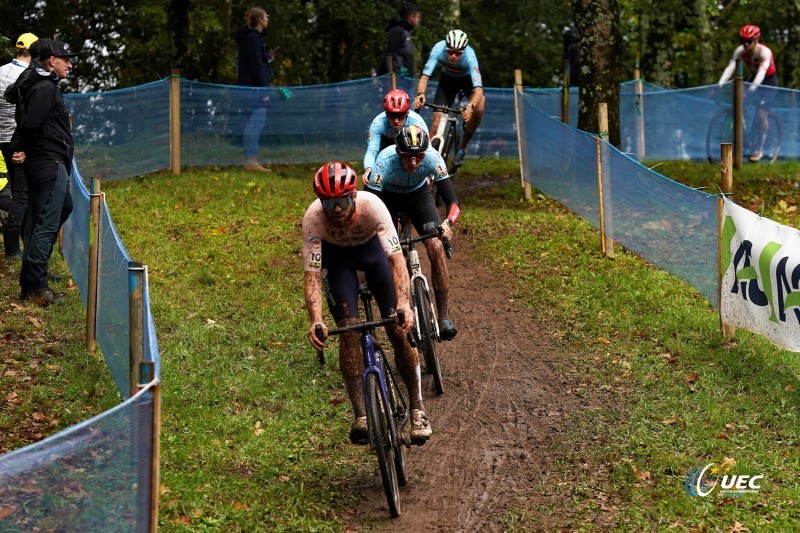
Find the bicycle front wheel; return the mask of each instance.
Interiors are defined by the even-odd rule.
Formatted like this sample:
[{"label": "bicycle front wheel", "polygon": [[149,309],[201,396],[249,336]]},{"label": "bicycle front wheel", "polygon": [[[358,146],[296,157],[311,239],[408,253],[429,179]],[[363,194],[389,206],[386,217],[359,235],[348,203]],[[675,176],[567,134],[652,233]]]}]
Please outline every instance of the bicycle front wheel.
[{"label": "bicycle front wheel", "polygon": [[381,348],[384,374],[387,385],[389,404],[395,420],[394,426],[395,430],[394,447],[394,462],[399,486],[403,487],[407,485],[406,466],[406,451],[402,439],[402,428],[404,420],[407,416],[406,409],[394,373],[385,359]]},{"label": "bicycle front wheel", "polygon": [[734,132],[732,110],[728,109],[722,109],[713,116],[709,124],[706,141],[707,157],[709,162],[713,164],[720,164],[720,144],[725,143],[733,143],[733,136]]},{"label": "bicycle front wheel", "polygon": [[444,137],[444,144],[441,153],[446,165],[449,174],[454,174],[458,170],[452,165],[455,159],[457,147],[457,130],[456,123],[449,120],[448,122]]},{"label": "bicycle front wheel", "polygon": [[394,451],[391,445],[390,437],[392,424],[390,420],[391,414],[383,399],[379,382],[377,375],[371,373],[366,378],[366,394],[367,400],[366,405],[368,429],[371,447],[377,455],[382,482],[390,513],[392,517],[398,517],[400,513],[399,485],[394,458]]},{"label": "bicycle front wheel", "polygon": [[435,319],[435,313],[432,307],[433,303],[422,279],[414,279],[413,292],[415,300],[415,305],[418,311],[417,319],[420,327],[420,347],[428,373],[432,375],[437,394],[441,395],[444,391],[440,366],[436,350],[435,334],[436,328]]}]

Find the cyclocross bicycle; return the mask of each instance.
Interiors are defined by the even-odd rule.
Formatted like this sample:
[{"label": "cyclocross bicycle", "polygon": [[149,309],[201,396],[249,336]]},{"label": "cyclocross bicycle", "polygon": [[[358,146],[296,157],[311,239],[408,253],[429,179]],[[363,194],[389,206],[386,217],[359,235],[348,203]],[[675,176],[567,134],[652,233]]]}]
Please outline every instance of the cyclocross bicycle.
[{"label": "cyclocross bicycle", "polygon": [[464,95],[463,91],[459,91],[451,107],[432,104],[426,102],[424,105],[431,108],[435,111],[441,112],[442,116],[438,124],[436,132],[432,132],[430,138],[431,144],[442,156],[448,169],[448,173],[452,175],[456,173],[458,169],[453,164],[461,137],[463,128],[463,120],[461,120],[461,111],[466,104],[467,97]]},{"label": "cyclocross bicycle", "polygon": [[[777,115],[768,111],[768,130],[762,146],[757,105],[749,104],[746,98],[744,107],[743,128],[743,150],[745,154],[751,153],[762,147],[763,161],[774,162],[778,157],[780,152],[782,140],[782,125]],[[713,115],[709,123],[706,140],[707,156],[709,163],[720,164],[720,143],[733,143],[734,137],[733,107],[728,104]]]},{"label": "cyclocross bicycle", "polygon": [[[390,365],[380,344],[375,338],[375,329],[379,327],[404,320],[402,312],[381,320],[374,321],[371,302],[373,295],[365,283],[359,287],[359,294],[364,306],[365,319],[362,323],[328,330],[328,336],[354,331],[361,332],[361,345],[365,369],[363,374],[365,403],[369,440],[372,451],[377,455],[384,490],[392,517],[399,517],[400,511],[399,487],[406,485],[406,447],[410,447],[411,442],[408,434],[409,411],[407,402],[398,385],[394,369]],[[318,338],[322,339],[322,327],[318,324],[314,331]],[[324,357],[319,351],[318,356],[323,363]]]},{"label": "cyclocross bicycle", "polygon": [[[441,342],[437,315],[432,293],[427,279],[423,273],[415,243],[432,238],[440,238],[441,230],[417,237],[410,237],[410,224],[405,214],[400,214],[400,243],[405,257],[410,279],[412,299],[416,320],[416,327],[411,331],[416,343],[422,353],[427,371],[433,378],[436,391],[440,396],[444,391],[440,364],[436,350],[436,343]],[[451,247],[448,239],[442,239],[447,257],[451,258]]]}]

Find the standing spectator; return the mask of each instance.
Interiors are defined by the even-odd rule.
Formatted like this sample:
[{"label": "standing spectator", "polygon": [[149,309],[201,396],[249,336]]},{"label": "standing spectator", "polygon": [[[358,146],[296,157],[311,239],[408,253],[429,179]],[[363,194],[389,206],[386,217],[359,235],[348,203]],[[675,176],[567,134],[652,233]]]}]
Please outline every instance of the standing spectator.
[{"label": "standing spectator", "polygon": [[[263,7],[252,7],[245,12],[243,25],[236,31],[235,40],[238,45],[238,85],[250,87],[270,87],[272,78],[271,64],[276,54],[275,49],[268,49],[262,34],[269,23],[269,16]],[[261,165],[257,159],[259,138],[266,123],[266,108],[269,97],[265,91],[258,90],[246,93],[244,100],[245,110],[250,112],[245,124],[243,136],[243,148],[245,160],[244,170],[265,172],[270,170]]]},{"label": "standing spectator", "polygon": [[412,30],[419,24],[421,17],[421,11],[415,3],[404,2],[397,17],[389,21],[387,28],[387,35],[383,54],[376,73],[380,75],[388,72],[388,58],[392,57],[392,64],[393,72],[401,76],[414,77],[414,49],[411,34]]},{"label": "standing spectator", "polygon": [[31,54],[39,58],[32,68],[27,68],[5,92],[6,99],[16,105],[17,126],[11,141],[12,163],[22,165],[28,182],[29,202],[29,214],[32,218],[31,236],[25,242],[20,275],[21,299],[30,299],[43,306],[62,301],[66,296],[62,293],[55,293],[48,285],[48,262],[60,228],[72,212],[72,201],[69,190],[69,176],[74,148],[70,122],[58,81],[67,77],[72,66],[72,58],[79,55],[70,51],[67,43],[42,37],[34,46]]},{"label": "standing spectator", "polygon": [[[8,208],[8,217],[3,227],[4,250],[6,259],[17,260],[22,259],[22,251],[20,247],[20,240],[28,202],[27,184],[23,170],[12,163],[11,138],[16,127],[15,106],[0,97],[0,152],[6,162],[8,177],[8,183],[6,192],[11,198],[11,204]],[[16,57],[10,62],[0,67],[0,96],[4,93],[7,87],[14,83],[23,71],[29,66],[31,59],[29,49],[33,43],[37,41],[37,36],[31,33],[21,34],[16,43]]]}]

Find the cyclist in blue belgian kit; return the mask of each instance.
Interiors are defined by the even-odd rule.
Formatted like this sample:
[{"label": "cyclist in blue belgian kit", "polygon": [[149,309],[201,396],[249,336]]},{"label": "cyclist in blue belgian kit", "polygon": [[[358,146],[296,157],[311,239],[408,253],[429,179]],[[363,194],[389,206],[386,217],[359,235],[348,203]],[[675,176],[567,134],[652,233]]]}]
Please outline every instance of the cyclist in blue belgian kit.
[{"label": "cyclist in blue belgian kit", "polygon": [[[460,90],[469,97],[469,102],[461,112],[464,123],[464,131],[452,165],[457,168],[463,165],[466,147],[480,123],[484,114],[485,100],[481,75],[476,55],[472,47],[468,45],[468,36],[462,31],[457,29],[449,32],[445,39],[434,45],[418,83],[417,94],[414,104],[415,110],[419,110],[426,102],[425,93],[428,81],[437,67],[441,67],[441,75],[434,99],[434,104],[442,106],[451,106]],[[435,110],[430,130],[435,136],[442,113]]]}]

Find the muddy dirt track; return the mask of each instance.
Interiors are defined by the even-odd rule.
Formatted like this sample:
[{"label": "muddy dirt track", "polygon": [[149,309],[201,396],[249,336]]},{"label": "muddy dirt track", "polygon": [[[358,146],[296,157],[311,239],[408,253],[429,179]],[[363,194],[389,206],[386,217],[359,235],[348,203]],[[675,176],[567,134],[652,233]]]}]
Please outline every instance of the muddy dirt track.
[{"label": "muddy dirt track", "polygon": [[[546,482],[550,468],[558,457],[560,437],[570,422],[570,414],[585,408],[575,396],[568,394],[569,382],[559,371],[568,359],[533,313],[512,301],[485,264],[469,258],[470,243],[465,235],[458,235],[451,264],[451,315],[459,331],[457,340],[439,345],[445,388],[445,394],[436,398],[431,376],[424,376],[424,397],[434,432],[432,439],[424,446],[411,448],[408,455],[408,485],[401,489],[401,517],[391,520],[376,468],[376,478],[365,480],[361,488],[364,500],[357,511],[361,519],[377,520],[376,530],[394,532],[483,532],[503,530],[503,517],[520,496],[534,502],[558,503],[531,488],[534,482]],[[567,525],[570,521],[565,515],[542,518],[542,526],[549,529]]]}]

